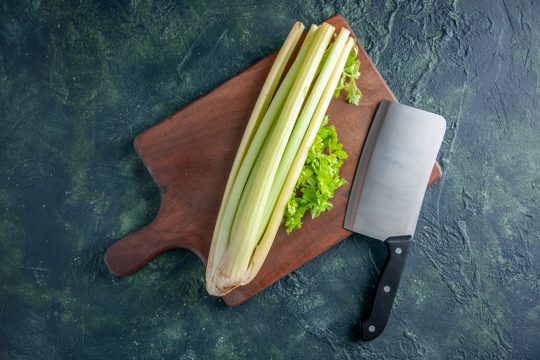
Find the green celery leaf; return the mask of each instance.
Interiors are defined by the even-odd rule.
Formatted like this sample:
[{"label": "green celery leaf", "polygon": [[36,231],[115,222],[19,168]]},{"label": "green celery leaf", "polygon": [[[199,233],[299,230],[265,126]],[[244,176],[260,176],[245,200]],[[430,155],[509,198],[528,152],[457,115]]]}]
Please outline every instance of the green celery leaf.
[{"label": "green celery leaf", "polygon": [[330,199],[334,196],[334,192],[341,186],[346,184],[346,180],[340,177],[339,170],[343,163],[343,159],[347,158],[347,154],[343,149],[343,144],[339,143],[335,126],[328,125],[328,117],[326,116],[309,151],[308,156],[296,185],[294,192],[287,204],[284,215],[284,221],[287,233],[289,233],[296,229],[302,228],[302,220],[306,212],[310,212],[312,218],[316,218],[323,212],[330,210],[332,206]]}]

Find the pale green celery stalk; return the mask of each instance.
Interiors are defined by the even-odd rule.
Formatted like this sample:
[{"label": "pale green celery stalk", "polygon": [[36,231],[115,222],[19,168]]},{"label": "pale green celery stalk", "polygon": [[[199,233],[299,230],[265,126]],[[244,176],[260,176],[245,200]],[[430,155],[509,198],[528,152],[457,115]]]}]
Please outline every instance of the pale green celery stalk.
[{"label": "pale green celery stalk", "polygon": [[[270,198],[273,199],[272,203],[275,203],[278,194],[286,174],[282,175],[278,172],[277,179],[274,183],[272,188],[272,192]],[[332,41],[326,49],[318,68],[315,74],[316,78],[320,74],[325,64],[328,57],[331,52],[336,41]],[[273,206],[269,206],[265,208],[265,212],[263,224],[267,223],[270,216],[273,211]],[[249,191],[252,185],[253,181],[253,177],[250,177],[243,191]],[[260,166],[260,162],[255,162],[252,172],[256,172],[259,166]],[[262,235],[265,225],[262,225],[259,230],[258,234]],[[281,185],[276,186],[276,182]],[[345,30],[350,33],[347,29],[341,29]],[[281,164],[279,168],[282,168]]]},{"label": "pale green celery stalk", "polygon": [[238,202],[245,186],[246,181],[251,171],[256,158],[269,131],[281,109],[287,97],[311,43],[316,30],[318,26],[313,25],[307,35],[296,58],[274,97],[257,130],[247,151],[238,171],[227,200],[226,204],[222,205],[223,211],[223,216],[220,223],[216,228],[215,233],[220,238],[228,238],[234,215],[238,206]]},{"label": "pale green celery stalk", "polygon": [[[233,165],[222,201],[214,232],[207,265],[206,277],[207,291],[213,295],[217,291],[213,285],[212,278],[218,262],[227,248],[230,230],[241,194],[256,157],[271,126],[282,107],[295,79],[299,69],[313,39],[317,26],[312,25],[292,65],[265,113],[262,119],[256,126],[255,136],[246,135],[247,131],[254,132],[253,127],[249,128],[255,118],[252,114]],[[292,43],[287,41],[292,36],[289,35],[285,43],[289,49]],[[287,63],[290,53],[286,60],[281,60],[280,63]],[[280,76],[273,75],[274,78],[279,78]],[[277,62],[281,52],[276,59]],[[296,26],[291,31],[295,30]]]},{"label": "pale green celery stalk", "polygon": [[267,137],[289,94],[294,82],[311,44],[314,38],[317,26],[313,25],[310,29],[294,62],[283,81],[262,120],[250,146],[247,151],[232,188],[226,205],[224,209],[224,215],[220,230],[220,236],[228,238],[229,234],[239,203],[242,194],[245,190],[246,186],[246,182],[250,173],[254,171],[254,164]]},{"label": "pale green celery stalk", "polygon": [[309,150],[313,143],[320,127],[340,78],[350,52],[354,44],[354,39],[349,37],[329,80],[311,121],[303,140],[288,174],[269,222],[264,233],[253,254],[249,275],[245,282],[251,281],[256,276],[268,254],[277,232],[282,221],[284,212],[286,205],[292,194],[299,176],[305,163]]},{"label": "pale green celery stalk", "polygon": [[[261,119],[266,112],[288,62],[300,38],[305,27],[302,23],[296,22],[293,26],[277,56],[264,83],[245,130],[231,170],[221,204],[220,210],[216,224],[216,228],[219,228],[222,221],[223,214],[223,210],[228,200],[230,192],[247,149],[252,141],[253,135],[259,126]],[[213,246],[211,246],[208,262],[209,267],[212,266],[216,254],[223,253],[226,243],[215,243],[212,241]]]},{"label": "pale green celery stalk", "polygon": [[319,75],[303,108],[300,116],[297,121],[279,166],[279,168],[273,183],[267,206],[263,218],[263,222],[264,226],[260,226],[257,238],[262,236],[268,222],[272,213],[292,163],[297,153],[320,99],[345,45],[350,34],[349,30],[343,27],[337,38],[330,46],[331,50],[327,55]]},{"label": "pale green celery stalk", "polygon": [[249,176],[255,176],[253,190],[243,194],[246,198],[245,206],[238,209],[232,228],[229,246],[224,257],[224,264],[220,271],[224,276],[219,279],[223,281],[222,288],[228,290],[245,283],[248,267],[253,253],[259,241],[256,237],[264,212],[273,181],[286,146],[312,82],[319,64],[333,34],[334,27],[324,22],[318,29],[315,38],[286,102],[271,134],[265,151],[260,154],[262,165],[257,173],[253,173]]}]

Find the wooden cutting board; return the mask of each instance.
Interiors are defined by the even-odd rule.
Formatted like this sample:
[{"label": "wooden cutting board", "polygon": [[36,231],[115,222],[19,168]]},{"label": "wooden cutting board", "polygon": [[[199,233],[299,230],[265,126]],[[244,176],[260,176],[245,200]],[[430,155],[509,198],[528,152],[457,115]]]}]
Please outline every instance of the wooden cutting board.
[{"label": "wooden cutting board", "polygon": [[[277,53],[274,53],[144,132],[135,138],[134,147],[161,191],[161,207],[155,219],[148,225],[112,245],[105,255],[105,262],[112,273],[119,276],[132,274],[158,255],[170,249],[183,248],[193,251],[206,264],[215,222],[230,169],[248,119],[263,83]],[[232,307],[252,297],[284,276],[349,236],[351,232],[342,228],[350,186],[346,185],[338,190],[332,200],[335,208],[313,220],[307,217],[301,230],[294,231],[289,237],[282,227],[258,276],[249,284],[239,288],[224,297],[225,302]],[[359,107],[351,106],[341,99],[333,101],[328,112],[330,123],[336,126],[339,138],[350,157],[343,165],[341,175],[351,184],[365,138],[378,104],[384,99],[397,101],[363,48],[361,48],[358,56],[361,62],[361,76],[357,83],[364,95]],[[342,16],[335,16],[326,21],[336,26],[336,32],[349,25]],[[429,184],[441,177],[440,167],[435,163]]]}]

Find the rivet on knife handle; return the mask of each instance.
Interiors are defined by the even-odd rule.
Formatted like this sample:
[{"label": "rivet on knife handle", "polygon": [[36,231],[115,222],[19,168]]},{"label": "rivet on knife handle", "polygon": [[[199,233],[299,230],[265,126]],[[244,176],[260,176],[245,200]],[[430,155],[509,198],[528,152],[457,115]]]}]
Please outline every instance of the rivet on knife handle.
[{"label": "rivet on knife handle", "polygon": [[400,236],[388,238],[385,242],[388,248],[389,254],[378,283],[372,309],[367,319],[360,324],[361,334],[362,340],[366,341],[373,340],[381,334],[387,324],[398,288],[402,273],[405,265],[406,259],[411,243],[412,236]]}]

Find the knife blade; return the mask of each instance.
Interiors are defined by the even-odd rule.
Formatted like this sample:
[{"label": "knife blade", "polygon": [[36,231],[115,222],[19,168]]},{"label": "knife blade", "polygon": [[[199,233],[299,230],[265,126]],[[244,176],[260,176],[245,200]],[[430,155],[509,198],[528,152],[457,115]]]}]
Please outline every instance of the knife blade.
[{"label": "knife blade", "polygon": [[389,251],[386,263],[381,273],[371,312],[366,320],[360,323],[360,335],[363,340],[371,340],[380,335],[387,324],[416,226],[430,174],[445,133],[446,121],[442,116],[408,106],[384,100],[378,107],[359,161],[348,202],[344,224],[345,229],[385,242]]}]

